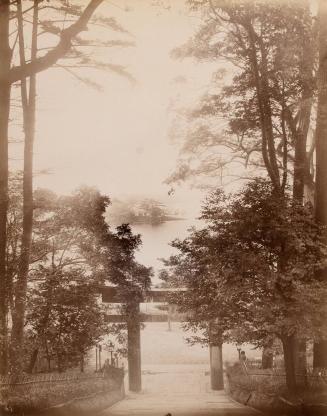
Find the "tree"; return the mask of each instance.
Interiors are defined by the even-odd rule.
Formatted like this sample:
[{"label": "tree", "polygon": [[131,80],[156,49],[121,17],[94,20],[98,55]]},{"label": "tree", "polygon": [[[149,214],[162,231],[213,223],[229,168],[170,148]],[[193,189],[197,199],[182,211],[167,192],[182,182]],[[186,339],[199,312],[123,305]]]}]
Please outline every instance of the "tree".
[{"label": "tree", "polygon": [[[306,153],[314,86],[315,41],[313,20],[307,1],[248,2],[203,0],[189,2],[191,10],[203,12],[203,24],[195,35],[184,45],[172,53],[177,58],[193,57],[199,61],[217,61],[217,69],[210,90],[197,107],[189,113],[181,160],[176,172],[167,179],[168,183],[184,180],[195,175],[224,176],[220,171],[229,165],[233,172],[231,176],[243,177],[256,176],[260,172],[268,175],[276,189],[282,194],[289,179],[290,166],[294,166],[293,185],[294,197],[303,199],[304,184],[312,181],[308,164],[313,151]],[[220,85],[226,72],[227,87]],[[240,163],[252,169],[246,172],[240,167]],[[228,128],[223,127],[224,120],[228,123]]]},{"label": "tree", "polygon": [[[327,224],[327,171],[326,167],[327,147],[327,39],[327,7],[326,2],[320,0],[319,5],[318,19],[319,31],[319,59],[318,82],[318,105],[316,131],[316,178],[315,201],[315,215],[317,222],[326,228]],[[314,367],[327,367],[327,341],[319,343],[316,343],[314,347]],[[318,278],[326,282],[327,274],[327,270],[319,271]],[[326,321],[322,327],[327,334]]]},{"label": "tree", "polygon": [[11,84],[7,82],[7,75],[10,69],[12,52],[9,43],[9,32],[10,0],[1,0],[0,5],[0,306],[0,374],[7,372],[7,351],[8,347],[7,312],[8,305],[7,300],[6,256],[5,258],[6,248],[6,227],[8,199],[8,130],[10,102],[10,90]]},{"label": "tree", "polygon": [[[196,108],[189,112],[187,126],[179,164],[176,171],[167,180],[168,184],[198,175],[204,175],[222,182],[227,178],[248,180],[258,175],[268,176],[277,192],[284,193],[287,185],[292,184],[293,198],[302,203],[305,195],[313,204],[314,174],[313,160],[315,141],[312,132],[311,114],[316,91],[315,65],[317,60],[316,23],[312,15],[309,2],[305,0],[286,2],[282,0],[269,3],[265,1],[233,2],[204,0],[188,2],[193,11],[201,11],[204,16],[203,23],[196,35],[185,45],[175,50],[173,55],[179,58],[191,57],[201,61],[209,60],[216,62],[218,68],[209,91]],[[298,346],[305,353],[305,343]],[[220,85],[227,78],[228,85]],[[222,127],[225,120],[227,128]],[[303,359],[301,366],[306,367]],[[228,64],[230,71],[225,71]]]},{"label": "tree", "polygon": [[[38,191],[33,198],[34,224],[33,241],[28,266],[32,265],[37,271],[41,267],[44,272],[44,277],[61,274],[68,269],[71,273],[83,263],[84,275],[91,268],[87,266],[87,261],[81,249],[83,243],[90,251],[96,243],[100,230],[91,225],[96,220],[99,224],[108,201],[106,197],[102,197],[95,191],[85,189],[73,197],[58,198],[50,192]],[[15,312],[17,313],[17,285],[21,284],[20,277],[20,264],[21,254],[24,248],[20,243],[20,234],[24,224],[24,217],[22,210],[24,199],[21,193],[22,187],[22,180],[18,177],[12,189],[9,210],[11,222],[9,228],[7,253],[8,263],[8,278],[10,283],[8,292],[10,308],[13,312],[13,319],[16,319]],[[23,356],[22,351],[23,345],[23,338],[19,339],[13,324],[10,345],[10,364],[15,374],[17,369],[22,370]],[[78,215],[78,210],[74,210],[74,218],[71,212],[74,207],[74,200],[79,199],[79,204],[84,196],[84,210]],[[35,271],[32,270],[32,285],[37,285],[38,279],[35,280]],[[18,317],[25,327],[25,312],[22,317]],[[94,278],[89,277],[89,283],[95,282]],[[49,321],[44,318],[44,326],[48,325]],[[103,219],[101,227],[107,227]],[[22,352],[17,356],[17,348]],[[36,360],[37,356],[37,349],[34,353]],[[27,290],[28,285],[26,280],[26,286],[24,290]],[[51,293],[49,301],[51,306]]]},{"label": "tree", "polygon": [[29,294],[31,300],[28,304],[28,309],[26,322],[31,349],[27,367],[28,373],[33,371],[37,358],[41,350],[47,359],[49,372],[53,369],[51,362],[56,362],[56,369],[60,372],[70,367],[74,367],[80,363],[82,370],[86,353],[109,331],[105,319],[105,312],[102,306],[98,301],[97,287],[89,281],[83,268],[66,270],[59,270],[49,275],[49,270],[41,267],[32,275],[35,279],[39,278],[41,283],[35,287],[30,289]]},{"label": "tree", "polygon": [[[21,360],[17,360],[21,353],[23,342],[23,332],[25,316],[27,284],[32,240],[33,216],[33,156],[35,129],[36,103],[36,74],[32,74],[29,79],[29,89],[28,91],[26,78],[21,79],[21,96],[23,116],[23,123],[25,136],[24,145],[23,197],[23,219],[21,251],[19,263],[19,268],[15,290],[15,299],[12,305],[12,324],[10,348],[10,372],[15,372],[20,370],[19,365]],[[21,0],[17,0],[17,12],[20,64],[23,68],[26,65],[23,14]],[[38,28],[38,0],[34,0],[33,7],[32,39],[31,44],[31,61],[35,60],[37,56]]]},{"label": "tree", "polygon": [[[26,356],[22,353],[18,364],[16,355],[12,355],[16,365],[32,371],[40,353],[51,353],[45,341],[52,335],[62,350],[64,335],[57,332],[63,325],[58,311],[62,310],[64,322],[68,325],[64,318],[65,304],[60,303],[62,298],[82,297],[76,302],[71,299],[72,309],[67,310],[67,316],[80,317],[72,336],[65,335],[68,345],[76,345],[76,339],[83,336],[84,331],[91,331],[83,327],[90,319],[99,331],[94,331],[95,336],[86,337],[86,343],[95,341],[107,327],[102,325],[103,315],[101,309],[96,309],[96,299],[99,294],[99,288],[106,283],[116,284],[127,303],[141,296],[141,292],[149,287],[151,270],[135,262],[134,252],[141,243],[140,235],[134,235],[128,225],[119,226],[116,231],[111,231],[106,221],[106,211],[109,204],[109,198],[100,194],[96,189],[83,187],[70,196],[58,196],[49,191],[40,189],[34,192],[34,219],[28,287],[30,296],[27,305],[29,317],[25,326],[28,336],[23,345],[30,355],[26,364]],[[9,207],[8,241],[7,253],[10,282],[9,303],[13,306],[15,298],[15,287],[19,271],[17,259],[21,256],[20,235],[23,222],[22,207],[23,202],[22,189],[22,174],[11,179],[11,197]],[[91,315],[78,311],[78,303],[82,309],[84,300],[90,303],[86,306]],[[67,345],[67,350],[63,350],[59,355],[77,355]],[[75,358],[70,364],[76,363]],[[88,291],[90,297],[85,297]],[[95,323],[98,316],[99,322]],[[16,339],[10,341],[15,343]],[[81,348],[83,343],[79,342]]]},{"label": "tree", "polygon": [[276,335],[283,343],[287,385],[291,392],[296,391],[295,365],[293,353],[295,338],[317,338],[323,337],[321,330],[322,319],[321,312],[324,308],[323,300],[326,293],[326,284],[315,279],[315,270],[325,267],[326,261],[326,246],[323,239],[321,227],[316,225],[311,208],[295,202],[291,195],[279,195],[268,180],[258,179],[248,183],[241,191],[228,197],[219,190],[212,193],[204,204],[201,218],[208,222],[207,228],[193,232],[188,239],[173,242],[173,246],[179,250],[181,254],[171,258],[168,264],[178,278],[182,276],[184,285],[190,290],[179,296],[178,303],[184,312],[190,311],[189,325],[205,330],[205,341],[208,337],[208,322],[216,319],[225,338],[234,341],[252,342],[259,346],[265,346]]},{"label": "tree", "polygon": [[78,20],[68,28],[62,31],[60,40],[56,46],[50,50],[42,57],[33,59],[28,63],[11,67],[13,54],[9,42],[10,35],[9,26],[11,18],[11,8],[15,3],[8,0],[1,0],[0,7],[0,36],[1,34],[0,55],[1,66],[0,73],[0,88],[1,92],[0,101],[0,141],[1,145],[0,150],[1,167],[0,176],[0,233],[1,237],[0,252],[0,270],[1,288],[0,293],[1,315],[0,319],[1,341],[1,373],[5,373],[7,369],[7,325],[6,321],[7,317],[7,286],[5,253],[6,249],[6,228],[8,196],[8,133],[10,102],[11,85],[16,82],[46,69],[55,63],[70,50],[72,43],[72,39],[85,29],[87,24],[97,7],[101,4],[102,0],[91,0]]},{"label": "tree", "polygon": [[[82,54],[78,47],[90,48],[92,41],[82,39],[78,35],[85,30],[92,19],[93,23],[122,32],[124,31],[113,18],[94,16],[95,11],[103,0],[91,0],[84,9],[79,5],[69,4],[60,0],[49,4],[40,0],[34,0],[30,2],[24,2],[24,6],[29,3],[24,9],[20,0],[10,2],[1,2],[2,49],[0,53],[1,60],[4,64],[0,76],[4,94],[1,111],[4,116],[0,121],[2,131],[1,138],[3,145],[1,154],[4,159],[8,160],[8,131],[10,100],[10,90],[13,83],[20,81],[21,87],[23,121],[25,136],[24,165],[24,223],[22,235],[22,243],[23,249],[21,253],[19,277],[16,286],[15,306],[12,310],[13,314],[13,338],[17,341],[11,345],[11,364],[15,362],[13,355],[18,354],[22,345],[26,292],[33,220],[33,186],[32,182],[33,164],[33,147],[35,124],[36,100],[36,74],[52,66],[57,65],[58,60],[70,54],[71,66],[59,65],[71,74],[87,84],[98,88],[97,84],[82,76],[75,73],[76,66],[80,66],[105,70],[111,70],[132,80],[132,78],[122,66],[97,61]],[[6,297],[7,285],[5,275],[6,266],[3,252],[0,247],[4,264],[2,267],[0,253],[0,274],[3,278],[3,286],[0,291],[3,307],[2,321],[3,333],[2,339],[4,343],[2,372],[6,371],[7,352],[6,317],[8,307]],[[8,200],[8,161],[1,164],[3,171],[1,178],[3,193],[2,201]],[[63,26],[57,26],[55,22],[44,19],[41,12],[50,10],[65,14],[64,20],[58,20]],[[42,43],[43,48],[38,48],[38,39],[45,34],[59,37],[59,42],[53,47],[48,47]],[[107,47],[118,46],[131,46],[131,42],[102,40],[96,42],[97,46]],[[12,20],[17,20],[17,38],[10,49],[9,25]],[[3,246],[6,246],[6,233],[4,232],[6,211],[5,201],[0,209],[0,218],[2,213],[2,229],[0,224],[0,233],[4,239]],[[25,36],[24,26],[31,24],[25,16],[33,9],[33,16],[30,36]],[[17,43],[19,48],[20,63],[12,59]],[[31,52],[30,59],[26,59],[27,42],[31,38]],[[74,23],[69,26],[65,24],[67,16],[73,17]],[[41,49],[48,51],[42,55]],[[11,365],[13,372],[16,365]],[[16,29],[10,32],[15,35]],[[6,54],[6,43],[8,52]]]}]

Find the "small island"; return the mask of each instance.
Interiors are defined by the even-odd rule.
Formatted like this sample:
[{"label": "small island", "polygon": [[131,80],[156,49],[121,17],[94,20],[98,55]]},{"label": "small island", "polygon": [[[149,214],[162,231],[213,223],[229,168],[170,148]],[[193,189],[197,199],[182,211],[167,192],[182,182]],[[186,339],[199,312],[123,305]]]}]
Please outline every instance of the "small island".
[{"label": "small island", "polygon": [[149,198],[136,198],[127,200],[113,199],[112,202],[107,211],[107,217],[111,224],[112,223],[118,224],[127,223],[132,225],[141,224],[149,224],[155,226],[162,224],[169,221],[183,220],[184,219],[181,213],[177,210],[173,210],[169,208],[164,204],[157,200]]}]

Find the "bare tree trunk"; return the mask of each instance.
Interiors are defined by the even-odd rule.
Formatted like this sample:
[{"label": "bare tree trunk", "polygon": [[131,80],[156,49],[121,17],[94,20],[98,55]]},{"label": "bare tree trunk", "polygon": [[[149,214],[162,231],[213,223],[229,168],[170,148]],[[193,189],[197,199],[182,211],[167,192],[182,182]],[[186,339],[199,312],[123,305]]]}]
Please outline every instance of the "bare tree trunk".
[{"label": "bare tree trunk", "polygon": [[283,349],[284,355],[284,361],[286,377],[286,383],[289,393],[296,393],[297,388],[296,381],[295,371],[294,348],[294,336],[286,336],[282,338]]},{"label": "bare tree trunk", "polygon": [[[327,136],[327,2],[324,0],[319,0],[318,22],[319,28],[319,59],[318,82],[318,106],[316,132],[316,181],[315,204],[315,215],[317,222],[324,226],[327,226]],[[318,367],[327,368],[327,340],[314,344],[314,367]],[[326,280],[327,276],[327,271],[326,269],[317,273],[317,278]],[[324,320],[326,326],[322,329],[326,337],[327,334],[326,316]]]},{"label": "bare tree trunk", "polygon": [[[295,142],[294,168],[293,191],[293,198],[302,203],[304,195],[304,191],[305,177],[308,175],[307,170],[307,159],[306,152],[307,136],[302,132],[300,131],[296,133]],[[310,112],[309,115],[310,118]]]},{"label": "bare tree trunk", "polygon": [[80,371],[83,373],[84,373],[85,361],[85,354],[83,353],[81,353],[80,367]]},{"label": "bare tree trunk", "polygon": [[11,85],[7,79],[10,68],[12,54],[9,43],[9,26],[10,4],[9,0],[0,0],[0,374],[5,374],[7,370],[8,350],[8,332],[7,323],[8,301],[8,285],[6,271],[7,216],[8,202],[8,131],[10,104],[10,99]]},{"label": "bare tree trunk", "polygon": [[[264,50],[264,46],[260,45],[260,48],[257,47],[256,42],[257,36],[250,20],[244,24],[245,31],[247,31],[250,45],[248,52],[248,56],[252,67],[253,76],[255,81],[256,93],[258,105],[261,131],[261,144],[263,160],[268,174],[277,193],[282,192],[280,181],[280,176],[276,156],[276,151],[274,143],[273,130],[272,125],[271,106],[269,94],[265,52]],[[258,57],[259,52],[261,52],[261,63],[259,62]]]},{"label": "bare tree trunk", "polygon": [[[294,345],[294,352],[295,368],[295,372],[296,376],[300,383],[304,382],[305,385],[307,381],[307,345],[306,341],[301,339],[295,338]],[[298,378],[297,376],[299,376],[299,380]]]},{"label": "bare tree trunk", "polygon": [[60,374],[63,370],[62,363],[62,361],[60,353],[57,353],[57,369]]},{"label": "bare tree trunk", "polygon": [[[24,152],[23,194],[23,226],[20,261],[15,292],[15,301],[13,315],[13,323],[11,336],[10,353],[10,365],[12,373],[22,371],[21,362],[23,343],[23,336],[25,316],[27,284],[30,258],[33,222],[33,151],[35,131],[36,89],[36,75],[32,74],[29,80],[29,93],[27,93],[27,83],[25,77],[21,81],[21,90],[23,114],[23,122],[25,135]],[[18,28],[20,57],[20,61],[22,66],[26,65],[23,25],[23,19],[21,1],[17,0],[17,6]],[[34,5],[31,52],[31,60],[36,59],[37,51],[38,8],[38,0],[34,0]]]},{"label": "bare tree trunk", "polygon": [[29,365],[27,369],[27,373],[33,373],[33,371],[35,367],[37,361],[39,350],[39,348],[35,348],[33,351],[31,356]]},{"label": "bare tree trunk", "polygon": [[51,358],[48,346],[47,341],[45,341],[45,345],[46,357],[48,365],[48,371],[51,372]]},{"label": "bare tree trunk", "polygon": [[273,340],[270,340],[264,347],[262,353],[262,368],[265,369],[269,369],[273,368],[273,354],[272,350],[273,344]]},{"label": "bare tree trunk", "polygon": [[[313,80],[314,58],[314,47],[312,38],[304,33],[303,40],[303,49],[301,67],[301,73],[303,85],[302,100],[298,115],[298,126],[292,124],[291,129],[293,136],[295,149],[294,156],[293,194],[293,199],[303,205],[304,199],[305,184],[310,176],[310,166],[307,157],[307,142],[310,123],[310,119],[313,99]],[[295,370],[296,374],[301,374],[306,375],[307,366],[306,347],[306,341],[297,337],[294,348],[295,360]]]},{"label": "bare tree trunk", "polygon": [[303,202],[304,194],[304,187],[307,182],[310,175],[310,166],[307,157],[307,151],[306,153],[308,135],[310,123],[310,119],[314,92],[313,88],[314,52],[315,49],[312,40],[305,34],[303,38],[303,57],[301,65],[301,73],[303,86],[303,90],[301,98],[300,108],[298,114],[298,125],[296,126],[294,122],[292,123],[291,130],[293,136],[295,149],[294,162],[293,197],[301,203]]}]

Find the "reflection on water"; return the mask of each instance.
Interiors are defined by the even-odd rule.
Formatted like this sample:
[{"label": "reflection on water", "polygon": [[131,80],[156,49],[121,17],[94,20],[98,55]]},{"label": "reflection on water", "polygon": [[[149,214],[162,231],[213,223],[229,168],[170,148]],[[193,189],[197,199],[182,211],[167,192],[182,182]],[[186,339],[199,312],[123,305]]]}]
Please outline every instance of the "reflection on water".
[{"label": "reflection on water", "polygon": [[[194,225],[199,227],[200,221],[187,219],[183,220],[169,221],[159,225],[154,226],[149,224],[139,224],[132,227],[134,232],[141,234],[143,243],[141,248],[136,254],[136,259],[141,263],[147,266],[151,266],[156,271],[163,267],[162,262],[158,259],[163,258],[167,258],[176,252],[169,244],[173,240],[176,238],[185,238],[188,234],[187,230]],[[158,278],[154,277],[152,282],[159,283]]]}]

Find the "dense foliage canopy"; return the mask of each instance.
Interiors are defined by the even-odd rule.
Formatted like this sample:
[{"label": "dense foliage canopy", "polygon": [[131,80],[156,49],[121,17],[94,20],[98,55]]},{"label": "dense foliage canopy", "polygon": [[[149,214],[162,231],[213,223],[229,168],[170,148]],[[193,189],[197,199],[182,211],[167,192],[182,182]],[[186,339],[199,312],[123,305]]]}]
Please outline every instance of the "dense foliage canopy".
[{"label": "dense foliage canopy", "polygon": [[250,342],[262,346],[272,336],[283,338],[295,335],[303,339],[321,337],[322,311],[325,307],[324,302],[327,287],[325,281],[316,278],[316,272],[326,267],[326,247],[323,237],[323,228],[316,224],[310,205],[299,204],[289,196],[279,196],[269,181],[257,178],[235,194],[226,195],[220,188],[211,193],[203,205],[201,219],[206,222],[206,226],[198,231],[194,229],[185,240],[176,240],[171,244],[180,252],[166,261],[169,275],[164,277],[168,282],[189,288],[186,293],[178,296],[177,302],[183,312],[187,312],[189,317],[188,326],[204,329],[205,341],[209,340],[207,331],[209,321],[218,323],[226,339],[238,342]]}]

